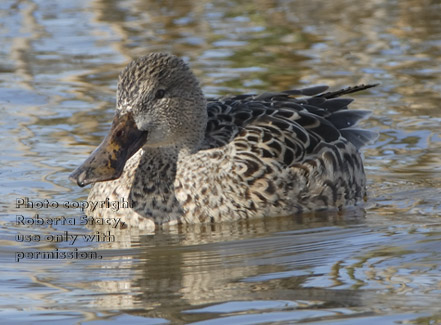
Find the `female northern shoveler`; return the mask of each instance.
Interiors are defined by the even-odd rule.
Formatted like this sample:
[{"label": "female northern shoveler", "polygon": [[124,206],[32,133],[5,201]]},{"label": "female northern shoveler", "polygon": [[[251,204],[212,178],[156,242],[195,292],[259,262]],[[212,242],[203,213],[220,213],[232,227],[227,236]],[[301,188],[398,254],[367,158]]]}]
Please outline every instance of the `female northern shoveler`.
[{"label": "female northern shoveler", "polygon": [[118,201],[122,198],[131,203],[131,208],[115,211],[107,206],[87,209],[86,215],[104,217],[124,216],[125,223],[143,228],[152,228],[155,224],[204,223],[255,217],[286,215],[327,208],[339,208],[355,204],[365,196],[365,176],[359,148],[376,137],[374,132],[352,128],[361,119],[368,115],[368,111],[346,109],[351,99],[337,97],[369,88],[375,85],[361,85],[333,92],[325,92],[328,87],[322,86],[257,95],[243,95],[206,100],[196,78],[183,60],[170,54],[153,53],[131,62],[120,74],[117,95],[117,109],[110,132],[101,144],[84,163],[70,175],[81,187],[94,182],[87,201]]}]

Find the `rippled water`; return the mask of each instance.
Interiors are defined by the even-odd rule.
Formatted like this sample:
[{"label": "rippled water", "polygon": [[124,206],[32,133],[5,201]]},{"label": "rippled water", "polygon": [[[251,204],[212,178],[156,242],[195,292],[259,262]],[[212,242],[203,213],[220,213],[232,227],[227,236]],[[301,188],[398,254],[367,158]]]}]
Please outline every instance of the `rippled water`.
[{"label": "rippled water", "polygon": [[[2,277],[0,295],[0,322],[5,323],[53,322],[58,323],[92,322],[170,323],[249,324],[279,322],[359,324],[404,322],[430,324],[441,322],[441,140],[439,130],[441,119],[441,4],[433,0],[377,1],[293,1],[195,1],[87,0],[67,1],[43,0],[5,0],[0,2],[0,131],[1,162],[0,167],[0,268]],[[112,231],[116,241],[108,243],[86,242],[83,237],[97,231],[78,224],[83,215],[80,209],[62,207],[37,209],[16,208],[16,199],[27,197],[32,201],[79,202],[86,198],[88,189],[80,189],[68,181],[67,176],[95,147],[106,132],[113,114],[116,79],[120,69],[134,57],[157,50],[169,51],[186,58],[201,80],[207,96],[286,89],[297,86],[324,83],[336,88],[359,83],[380,82],[381,86],[355,96],[354,108],[372,109],[374,115],[362,125],[380,133],[380,139],[364,151],[369,184],[369,199],[364,213],[349,212],[344,215],[318,215],[189,228],[152,235],[100,228],[101,232]],[[79,260],[17,260],[17,252],[75,249],[95,252],[103,258]],[[16,216],[31,217],[64,217],[76,220],[77,225],[17,225]],[[66,233],[80,236],[72,246],[69,242],[19,242],[17,235],[62,236]]]}]

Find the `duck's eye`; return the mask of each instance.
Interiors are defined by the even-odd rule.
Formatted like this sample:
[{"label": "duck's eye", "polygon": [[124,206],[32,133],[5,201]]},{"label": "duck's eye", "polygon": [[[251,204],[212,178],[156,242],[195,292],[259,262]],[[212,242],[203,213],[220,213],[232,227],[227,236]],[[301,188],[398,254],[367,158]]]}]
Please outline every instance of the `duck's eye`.
[{"label": "duck's eye", "polygon": [[156,99],[160,99],[164,97],[165,93],[165,90],[161,89],[160,89],[156,91],[155,97]]},{"label": "duck's eye", "polygon": [[116,132],[116,137],[119,137],[123,135],[124,131],[121,129]]}]

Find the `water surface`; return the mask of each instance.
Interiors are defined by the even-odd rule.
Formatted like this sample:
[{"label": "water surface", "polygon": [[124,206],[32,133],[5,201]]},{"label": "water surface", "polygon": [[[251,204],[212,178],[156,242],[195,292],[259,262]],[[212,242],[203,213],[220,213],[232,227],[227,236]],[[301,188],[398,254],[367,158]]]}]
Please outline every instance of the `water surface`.
[{"label": "water surface", "polygon": [[[0,262],[1,267],[0,320],[5,323],[100,323],[106,321],[146,324],[168,323],[241,324],[280,322],[357,324],[407,322],[424,324],[441,322],[439,303],[441,299],[441,142],[439,130],[441,119],[441,6],[437,1],[423,0],[389,1],[253,1],[131,1],[101,0],[88,1],[6,0],[0,3],[0,131],[1,162],[0,173]],[[363,122],[363,127],[380,132],[379,140],[364,150],[369,196],[364,211],[349,211],[342,215],[327,214],[277,218],[208,227],[193,227],[153,235],[102,227],[93,229],[80,224],[82,209],[62,207],[64,202],[80,202],[86,199],[88,190],[78,188],[67,179],[68,174],[85,159],[104,136],[112,118],[115,101],[116,79],[121,68],[133,58],[151,51],[169,51],[185,58],[200,79],[207,96],[278,90],[314,84],[328,84],[334,89],[360,83],[381,82],[377,88],[355,95],[354,109],[372,109],[372,117]],[[67,251],[75,248],[82,252],[96,252],[100,258],[79,260],[17,260],[17,252]],[[46,226],[17,224],[16,216],[33,217],[37,214],[47,218],[66,217],[77,223]],[[19,242],[17,236],[58,236],[62,239],[66,233],[79,236],[76,242]],[[35,202],[59,202],[58,208],[16,208],[16,199],[26,197]],[[111,230],[115,240],[111,242],[86,241],[83,236],[96,234],[97,229],[103,233]]]}]

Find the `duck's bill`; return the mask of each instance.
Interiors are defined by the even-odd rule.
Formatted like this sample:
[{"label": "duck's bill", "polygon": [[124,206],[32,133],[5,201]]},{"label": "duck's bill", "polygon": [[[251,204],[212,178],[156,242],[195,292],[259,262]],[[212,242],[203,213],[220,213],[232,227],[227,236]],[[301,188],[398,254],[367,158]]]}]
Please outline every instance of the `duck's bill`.
[{"label": "duck's bill", "polygon": [[146,141],[147,137],[147,132],[138,129],[131,113],[123,115],[117,114],[113,121],[111,129],[103,141],[99,146],[84,163],[75,170],[69,177],[73,181],[77,183],[80,187],[96,182],[113,180],[119,178],[123,171],[126,162],[132,156],[141,148]]}]

